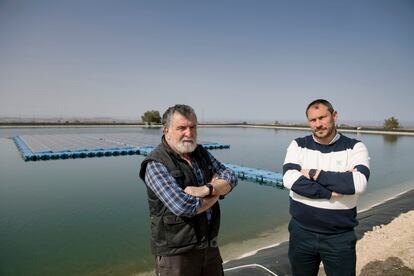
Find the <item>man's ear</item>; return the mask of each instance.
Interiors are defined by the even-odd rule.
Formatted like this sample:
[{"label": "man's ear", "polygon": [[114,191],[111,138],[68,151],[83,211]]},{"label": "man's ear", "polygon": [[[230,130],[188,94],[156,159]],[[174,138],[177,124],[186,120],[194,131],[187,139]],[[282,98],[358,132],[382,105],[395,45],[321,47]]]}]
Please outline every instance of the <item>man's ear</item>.
[{"label": "man's ear", "polygon": [[163,134],[166,135],[167,134],[169,129],[166,127],[164,127],[163,130]]},{"label": "man's ear", "polygon": [[334,111],[332,115],[333,115],[333,118],[336,124],[337,118],[338,120],[338,115],[337,111]]}]

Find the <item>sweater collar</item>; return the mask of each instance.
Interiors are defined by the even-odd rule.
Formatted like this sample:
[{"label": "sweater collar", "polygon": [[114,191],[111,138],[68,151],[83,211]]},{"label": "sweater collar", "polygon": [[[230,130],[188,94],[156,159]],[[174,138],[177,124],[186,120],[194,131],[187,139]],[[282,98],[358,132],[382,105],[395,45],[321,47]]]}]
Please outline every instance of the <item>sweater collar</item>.
[{"label": "sweater collar", "polygon": [[[333,144],[337,141],[338,141],[341,136],[339,132],[337,132],[333,139],[326,145],[330,145]],[[312,135],[313,139],[316,143],[321,144],[316,138],[313,133]]]}]

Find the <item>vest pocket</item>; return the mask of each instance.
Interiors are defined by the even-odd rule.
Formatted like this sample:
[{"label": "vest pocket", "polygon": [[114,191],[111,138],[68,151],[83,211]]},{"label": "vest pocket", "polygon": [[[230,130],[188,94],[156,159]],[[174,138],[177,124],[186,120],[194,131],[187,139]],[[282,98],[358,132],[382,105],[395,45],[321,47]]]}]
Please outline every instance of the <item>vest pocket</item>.
[{"label": "vest pocket", "polygon": [[151,221],[151,242],[153,246],[157,247],[161,247],[166,246],[165,236],[165,232],[163,227],[162,218],[157,216],[152,216],[150,217]]},{"label": "vest pocket", "polygon": [[175,170],[171,170],[170,173],[174,178],[179,178],[184,177],[184,174],[181,170],[177,169]]},{"label": "vest pocket", "polygon": [[174,216],[164,216],[163,219],[164,223],[167,242],[167,246],[175,248],[178,247],[182,247],[197,243],[197,237],[194,225],[190,220],[184,219],[180,217]]}]

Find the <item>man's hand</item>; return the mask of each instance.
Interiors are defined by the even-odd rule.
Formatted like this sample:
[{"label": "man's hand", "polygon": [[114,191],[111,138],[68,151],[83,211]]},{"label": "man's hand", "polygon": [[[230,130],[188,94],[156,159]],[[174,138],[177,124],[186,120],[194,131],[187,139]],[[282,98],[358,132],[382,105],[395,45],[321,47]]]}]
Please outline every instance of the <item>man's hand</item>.
[{"label": "man's hand", "polygon": [[[303,169],[299,172],[301,172],[301,174],[307,178],[312,180],[309,175],[309,171],[311,170],[307,169]],[[315,173],[314,179],[318,179],[319,175],[321,171],[322,170],[316,170],[316,175]],[[357,168],[353,168],[353,169],[349,171],[352,172],[356,172],[358,171]]]},{"label": "man's hand", "polygon": [[343,194],[340,194],[336,192],[332,192],[331,197],[331,199],[335,199],[339,198],[343,196]]},{"label": "man's hand", "polygon": [[216,173],[215,173],[212,178],[211,181],[212,182],[217,181],[215,180],[219,180],[219,175]]},{"label": "man's hand", "polygon": [[208,187],[204,185],[205,186],[187,186],[184,190],[184,192],[188,194],[196,197],[200,197],[202,198],[208,196],[209,192],[209,188]]},{"label": "man's hand", "polygon": [[309,179],[310,179],[309,172],[309,170],[307,169],[301,169],[301,171],[300,171],[302,175]]},{"label": "man's hand", "polygon": [[[212,195],[215,196],[224,195],[230,192],[231,188],[229,184],[224,180],[219,178],[217,174],[214,174],[212,178],[210,183],[212,184],[213,188],[213,190]],[[190,195],[203,198],[208,196],[210,192],[209,188],[205,185],[201,186],[187,186],[184,190],[184,192]]]},{"label": "man's hand", "polygon": [[225,195],[231,191],[231,187],[229,183],[225,180],[224,179],[220,179],[218,175],[216,174],[214,174],[212,178],[210,183],[211,183],[213,187],[213,191],[212,195]]},{"label": "man's hand", "polygon": [[[302,174],[302,175],[311,180],[314,180],[310,178],[309,173],[310,170],[308,169],[303,169],[300,171]],[[316,170],[316,175],[315,173],[314,179],[318,179],[319,175],[321,171],[322,170]]]}]

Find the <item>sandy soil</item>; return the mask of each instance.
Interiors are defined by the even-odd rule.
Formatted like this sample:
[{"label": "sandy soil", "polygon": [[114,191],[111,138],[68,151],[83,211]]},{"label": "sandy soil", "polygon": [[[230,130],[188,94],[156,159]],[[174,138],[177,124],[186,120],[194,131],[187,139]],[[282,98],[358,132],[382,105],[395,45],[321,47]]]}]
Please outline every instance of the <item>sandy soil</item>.
[{"label": "sandy soil", "polygon": [[373,230],[365,233],[362,239],[357,242],[357,275],[363,276],[374,275],[414,275],[414,211],[402,214],[387,225],[375,226]]},{"label": "sandy soil", "polygon": [[[358,276],[410,276],[414,276],[414,211],[402,214],[387,225],[374,226],[372,230],[365,233],[362,239],[357,242],[357,264],[356,271]],[[325,275],[323,269],[320,269],[319,276]]]}]

